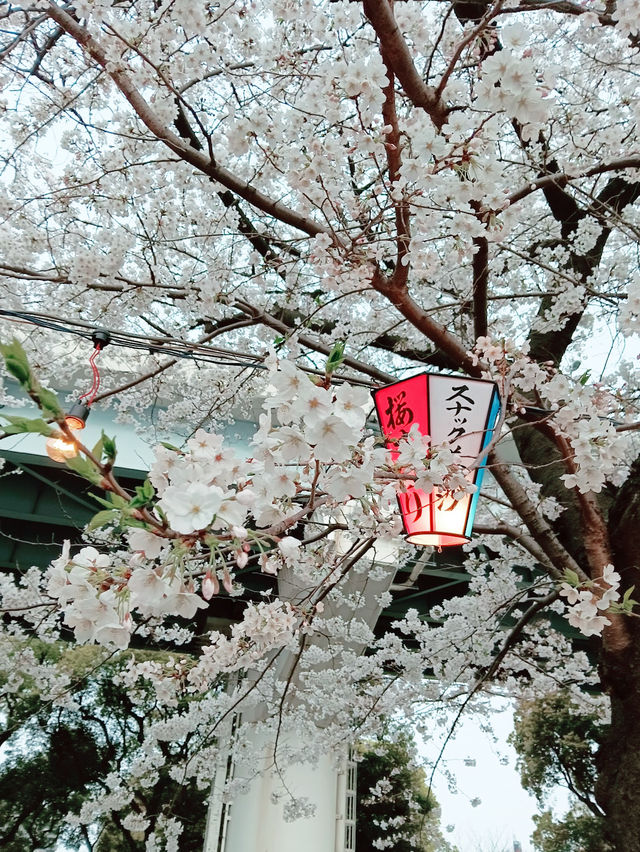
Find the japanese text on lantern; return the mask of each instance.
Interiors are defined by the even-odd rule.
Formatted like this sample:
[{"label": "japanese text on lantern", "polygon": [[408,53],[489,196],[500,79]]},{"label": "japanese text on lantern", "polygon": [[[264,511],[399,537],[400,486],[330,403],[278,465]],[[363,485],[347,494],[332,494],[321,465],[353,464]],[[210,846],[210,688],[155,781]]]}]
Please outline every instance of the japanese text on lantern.
[{"label": "japanese text on lantern", "polygon": [[407,432],[414,419],[414,414],[412,410],[406,403],[406,392],[403,390],[394,396],[387,396],[387,407],[384,414],[387,418],[387,429],[400,429]]},{"label": "japanese text on lantern", "polygon": [[470,413],[476,404],[476,400],[469,395],[469,387],[465,384],[461,385],[452,387],[453,392],[450,396],[446,398],[446,402],[452,402],[452,405],[446,406],[446,410],[453,412],[452,417],[453,426],[447,437],[451,444],[451,451],[454,453],[461,453],[461,447],[460,440],[466,431],[464,426],[468,421],[468,415],[462,412],[466,412]]}]

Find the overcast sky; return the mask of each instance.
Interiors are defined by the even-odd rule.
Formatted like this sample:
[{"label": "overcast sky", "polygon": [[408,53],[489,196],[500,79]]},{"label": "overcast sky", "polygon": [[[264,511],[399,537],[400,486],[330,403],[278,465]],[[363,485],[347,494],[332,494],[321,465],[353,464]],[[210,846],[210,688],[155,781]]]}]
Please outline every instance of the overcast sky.
[{"label": "overcast sky", "polygon": [[[516,766],[516,751],[506,742],[513,725],[513,714],[510,702],[495,700],[495,708],[505,708],[492,715],[490,719],[495,739],[481,727],[489,719],[476,717],[465,718],[459,725],[455,738],[450,741],[445,752],[444,765],[457,776],[458,792],[453,795],[448,789],[447,779],[443,773],[436,772],[433,787],[442,809],[441,826],[446,838],[457,845],[462,852],[513,852],[513,840],[519,840],[523,852],[533,852],[530,836],[534,828],[531,816],[538,811],[536,800],[522,789]],[[424,745],[423,754],[429,759],[436,758],[441,740],[435,738]],[[567,809],[567,795],[560,788],[553,799],[559,815]],[[475,766],[466,765],[464,761],[475,760]],[[447,826],[453,826],[453,831],[447,831]]]}]

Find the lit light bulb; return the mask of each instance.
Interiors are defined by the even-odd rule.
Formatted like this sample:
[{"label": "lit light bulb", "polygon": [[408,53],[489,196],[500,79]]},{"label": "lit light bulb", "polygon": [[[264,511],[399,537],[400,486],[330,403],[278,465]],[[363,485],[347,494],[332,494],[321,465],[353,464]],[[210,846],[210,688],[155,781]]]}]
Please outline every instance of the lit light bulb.
[{"label": "lit light bulb", "polygon": [[66,423],[72,431],[80,430],[85,428],[85,419],[82,418],[71,413],[70,413],[65,416],[65,421]]},{"label": "lit light bulb", "polygon": [[[72,458],[78,455],[78,446],[74,436],[72,439],[62,432],[56,432],[47,439],[45,446],[47,455],[55,462],[63,463],[68,459]],[[65,416],[65,421],[67,425],[73,433],[79,430],[84,429],[87,418],[90,412],[90,407],[81,402],[73,404],[70,410]]]},{"label": "lit light bulb", "polygon": [[61,432],[56,432],[47,439],[45,446],[46,452],[50,459],[56,462],[62,463],[71,458],[76,457],[78,452],[76,443]]}]

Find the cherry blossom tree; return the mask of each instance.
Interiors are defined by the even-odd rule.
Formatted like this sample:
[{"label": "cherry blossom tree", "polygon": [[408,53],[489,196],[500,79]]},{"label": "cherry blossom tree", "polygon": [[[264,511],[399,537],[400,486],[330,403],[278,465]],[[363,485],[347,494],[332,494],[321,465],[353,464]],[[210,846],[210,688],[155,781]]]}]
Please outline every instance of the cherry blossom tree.
[{"label": "cherry blossom tree", "polygon": [[[494,687],[532,698],[563,685],[582,706],[611,720],[598,754],[597,798],[615,849],[640,850],[640,640],[633,597],[639,566],[633,535],[639,524],[638,369],[633,347],[640,328],[638,86],[640,11],[632,0],[470,0],[466,2],[279,0],[129,2],[37,0],[2,4],[2,323],[6,368],[42,410],[39,419],[7,421],[6,431],[59,432],[74,441],[51,391],[80,388],[79,366],[93,328],[109,328],[114,343],[102,357],[108,376],[94,401],[125,421],[160,403],[159,428],[183,426],[188,436],[183,446],[158,445],[148,480],[132,495],[113,476],[116,448],[108,436],[67,463],[105,492],[85,548],[67,548],[46,572],[3,578],[3,608],[13,614],[5,647],[15,690],[26,676],[46,694],[67,695],[67,676],[25,652],[15,635],[57,640],[62,626],[80,641],[124,649],[133,637],[186,642],[189,624],[218,597],[242,596],[242,576],[251,569],[272,578],[274,594],[249,602],[229,633],[210,633],[196,659],[178,654],[171,670],[133,661],[123,677],[133,692],[149,682],[168,706],[188,705],[170,724],[202,746],[182,771],[200,782],[234,708],[266,706],[277,745],[285,727],[311,731],[306,758],[349,736],[374,736],[379,720],[400,710],[426,729],[425,708],[447,698],[470,707]],[[426,622],[413,610],[380,637],[360,614],[363,582],[380,583],[379,606],[389,599],[390,569],[416,556],[401,539],[394,495],[413,467],[417,480],[459,494],[468,481],[449,448],[407,436],[394,463],[366,422],[371,388],[424,368],[497,381],[505,415],[487,461],[490,472],[472,546],[465,548],[470,594],[443,602]],[[128,812],[142,775],[135,766],[110,782],[107,810]],[[233,418],[256,419],[258,428],[246,458],[224,443],[221,429]],[[139,814],[135,826],[154,844],[176,844],[180,827],[169,813],[153,826]],[[144,733],[145,773],[172,726],[165,720]],[[591,659],[555,629],[559,617],[591,639]],[[290,815],[305,814],[307,803],[291,801]],[[5,384],[5,399],[15,400],[15,384]]]}]

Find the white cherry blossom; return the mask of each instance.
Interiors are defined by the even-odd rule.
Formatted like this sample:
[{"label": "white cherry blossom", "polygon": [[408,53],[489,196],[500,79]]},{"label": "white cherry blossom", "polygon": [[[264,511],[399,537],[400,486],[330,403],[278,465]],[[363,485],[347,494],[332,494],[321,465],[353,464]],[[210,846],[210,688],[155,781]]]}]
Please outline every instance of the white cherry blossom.
[{"label": "white cherry blossom", "polygon": [[191,533],[204,528],[209,525],[220,508],[224,492],[219,487],[207,485],[196,481],[182,486],[170,485],[164,491],[159,505],[166,513],[173,528],[179,533]]}]

